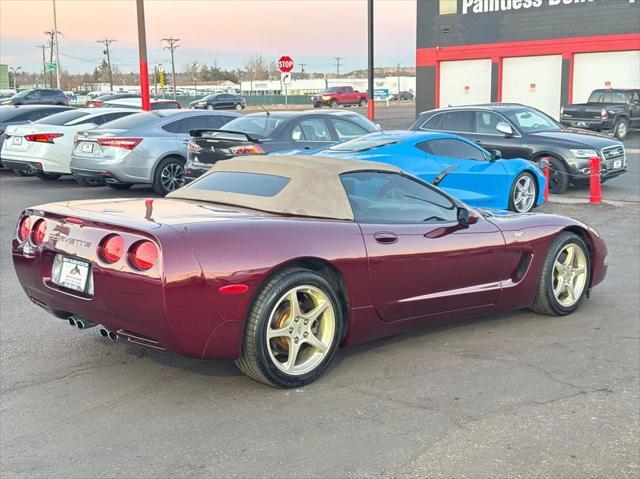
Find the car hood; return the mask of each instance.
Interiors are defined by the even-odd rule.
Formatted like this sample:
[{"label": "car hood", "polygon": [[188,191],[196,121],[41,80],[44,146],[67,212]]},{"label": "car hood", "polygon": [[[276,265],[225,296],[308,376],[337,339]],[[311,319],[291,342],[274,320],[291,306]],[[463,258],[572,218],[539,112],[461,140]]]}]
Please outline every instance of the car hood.
[{"label": "car hood", "polygon": [[623,145],[622,143],[609,137],[593,132],[583,130],[567,128],[562,130],[533,133],[530,136],[544,140],[544,139],[553,140],[560,142],[564,142],[573,143],[576,147],[585,148],[585,147],[597,149],[599,150],[606,147]]}]

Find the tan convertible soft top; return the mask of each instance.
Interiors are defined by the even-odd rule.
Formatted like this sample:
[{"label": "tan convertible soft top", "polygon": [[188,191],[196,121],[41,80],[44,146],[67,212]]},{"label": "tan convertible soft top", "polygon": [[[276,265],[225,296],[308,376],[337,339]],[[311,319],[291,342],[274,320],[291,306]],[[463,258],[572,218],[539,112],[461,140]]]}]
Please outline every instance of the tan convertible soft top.
[{"label": "tan convertible soft top", "polygon": [[354,216],[340,177],[342,173],[362,171],[379,171],[400,172],[399,168],[383,163],[305,155],[267,155],[238,157],[217,162],[207,175],[223,172],[255,173],[285,177],[290,179],[283,189],[274,196],[269,197],[194,188],[199,180],[166,195],[171,198],[198,200],[237,206],[263,211],[291,215],[336,219],[353,220]]}]

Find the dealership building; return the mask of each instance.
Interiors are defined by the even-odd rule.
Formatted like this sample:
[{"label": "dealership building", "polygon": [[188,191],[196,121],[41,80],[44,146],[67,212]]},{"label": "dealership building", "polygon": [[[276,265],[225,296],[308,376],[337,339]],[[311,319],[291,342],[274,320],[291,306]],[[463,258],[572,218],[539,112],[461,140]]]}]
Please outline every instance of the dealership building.
[{"label": "dealership building", "polygon": [[440,107],[491,102],[515,102],[534,106],[557,118],[562,104],[585,102],[593,88],[640,88],[640,0],[417,0],[417,49],[416,56],[417,78],[417,112]]}]

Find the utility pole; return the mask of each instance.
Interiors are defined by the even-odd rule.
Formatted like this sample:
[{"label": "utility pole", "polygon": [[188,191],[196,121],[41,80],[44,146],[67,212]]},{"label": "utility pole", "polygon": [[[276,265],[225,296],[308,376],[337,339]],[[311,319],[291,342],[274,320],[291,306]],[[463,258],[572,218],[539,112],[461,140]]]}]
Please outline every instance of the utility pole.
[{"label": "utility pole", "polygon": [[160,40],[168,43],[168,46],[163,48],[166,50],[170,50],[171,56],[172,71],[173,89],[173,99],[176,100],[176,77],[175,72],[174,53],[175,49],[179,46],[178,43],[181,40],[178,38],[168,37],[170,38],[164,38]]},{"label": "utility pole", "polygon": [[197,70],[198,66],[197,62],[194,62],[193,64],[194,70],[194,74],[193,78],[194,84],[194,96],[198,97],[197,92]]},{"label": "utility pole", "polygon": [[397,66],[397,88],[398,96],[397,101],[400,101],[401,97],[400,99],[400,69],[401,63],[398,63]]},{"label": "utility pole", "polygon": [[43,87],[46,87],[46,52],[45,54],[46,49],[46,45],[42,44],[43,45],[37,45],[37,48],[42,49],[42,57],[43,77]]},{"label": "utility pole", "polygon": [[109,47],[112,42],[117,41],[114,39],[110,39],[104,38],[106,39],[95,41],[104,45],[105,49],[103,52],[106,55],[107,59],[109,74],[109,79],[110,91],[113,91],[113,84],[112,71],[110,59],[110,52]]},{"label": "utility pole", "polygon": [[56,84],[57,89],[60,89],[60,73],[59,50],[59,43],[57,25],[56,4],[55,0],[53,0],[53,8],[54,24],[55,42],[56,64]]},{"label": "utility pole", "polygon": [[367,0],[368,22],[368,103],[368,118],[373,121],[375,118],[375,110],[373,94],[374,86],[374,23],[373,0]]},{"label": "utility pole", "polygon": [[[53,61],[54,41],[55,35],[55,31],[53,30],[49,30],[51,31],[45,31],[44,34],[49,36],[48,40],[50,55],[49,62],[52,63]],[[53,71],[51,71],[49,85],[52,89],[53,87]]]},{"label": "utility pole", "polygon": [[342,57],[334,57],[334,58],[336,62],[336,66],[337,78],[341,77],[340,76],[340,69]]},{"label": "utility pole", "polygon": [[302,63],[300,64],[301,72],[301,79],[304,79],[305,71],[305,67],[307,64]]},{"label": "utility pole", "polygon": [[136,0],[139,53],[140,75],[140,81],[142,105],[142,109],[146,111],[150,111],[149,83],[147,57],[146,34],[144,8],[144,0]]}]

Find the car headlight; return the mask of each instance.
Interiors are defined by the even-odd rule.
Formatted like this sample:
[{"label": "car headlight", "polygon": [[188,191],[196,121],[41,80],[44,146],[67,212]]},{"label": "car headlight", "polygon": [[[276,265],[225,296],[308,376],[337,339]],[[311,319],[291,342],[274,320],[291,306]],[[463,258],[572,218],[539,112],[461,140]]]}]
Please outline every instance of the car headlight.
[{"label": "car headlight", "polygon": [[329,96],[322,96],[322,100],[329,100],[332,98]]},{"label": "car headlight", "polygon": [[571,154],[576,158],[588,158],[599,157],[599,155],[595,150],[591,149],[570,149]]}]

